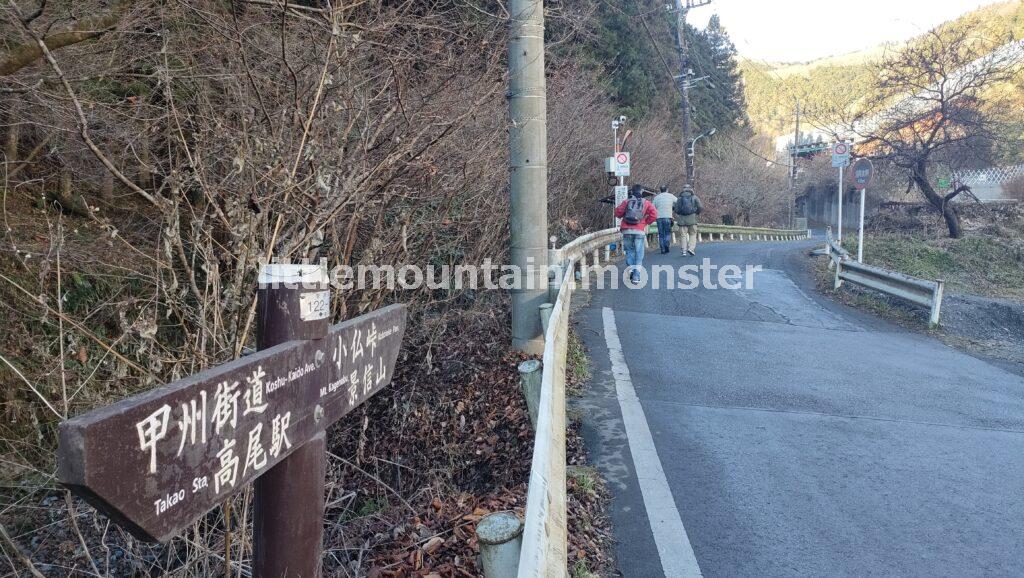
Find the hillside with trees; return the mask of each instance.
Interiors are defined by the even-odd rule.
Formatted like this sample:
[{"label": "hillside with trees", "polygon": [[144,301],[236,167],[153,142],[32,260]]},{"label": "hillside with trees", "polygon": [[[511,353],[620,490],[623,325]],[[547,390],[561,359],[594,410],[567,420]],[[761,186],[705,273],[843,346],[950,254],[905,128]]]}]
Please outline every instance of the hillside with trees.
[{"label": "hillside with trees", "polygon": [[[863,51],[846,57],[830,57],[807,63],[793,64],[776,64],[743,60],[741,67],[751,122],[758,131],[773,135],[783,134],[792,130],[795,107],[797,100],[811,118],[850,107],[865,95],[873,85],[878,63],[885,57],[902,50],[901,44]],[[939,27],[938,31],[968,28],[985,30],[988,35],[1008,40],[1024,38],[1024,2],[1013,0],[981,8]],[[921,42],[921,38],[908,41],[908,45]]]}]

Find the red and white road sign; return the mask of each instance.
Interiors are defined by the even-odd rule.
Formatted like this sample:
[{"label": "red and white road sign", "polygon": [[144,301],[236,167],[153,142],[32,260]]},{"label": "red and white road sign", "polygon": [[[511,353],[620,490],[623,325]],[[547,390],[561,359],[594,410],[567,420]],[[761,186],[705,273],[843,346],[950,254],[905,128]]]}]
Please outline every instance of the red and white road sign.
[{"label": "red and white road sign", "polygon": [[844,167],[849,165],[851,158],[851,148],[849,144],[844,142],[839,142],[834,145],[832,151],[832,167],[837,168]]},{"label": "red and white road sign", "polygon": [[627,152],[618,152],[615,157],[615,176],[628,177],[631,173],[631,155]]}]

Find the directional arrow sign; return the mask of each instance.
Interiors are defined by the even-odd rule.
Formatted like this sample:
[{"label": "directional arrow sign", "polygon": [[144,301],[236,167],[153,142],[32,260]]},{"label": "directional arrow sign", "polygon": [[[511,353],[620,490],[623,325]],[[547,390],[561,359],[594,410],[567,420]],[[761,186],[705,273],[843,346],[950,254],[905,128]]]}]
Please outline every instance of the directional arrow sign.
[{"label": "directional arrow sign", "polygon": [[[407,307],[398,304],[331,327],[325,339],[287,342],[61,423],[58,456],[60,481],[141,539],[165,542],[390,383],[405,329]],[[303,317],[318,315],[316,299],[302,301]]]}]

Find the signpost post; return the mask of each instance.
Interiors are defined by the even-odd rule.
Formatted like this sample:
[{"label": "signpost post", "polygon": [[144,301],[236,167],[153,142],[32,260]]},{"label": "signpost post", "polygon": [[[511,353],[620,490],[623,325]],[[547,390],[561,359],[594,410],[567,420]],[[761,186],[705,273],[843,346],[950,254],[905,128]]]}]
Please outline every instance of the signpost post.
[{"label": "signpost post", "polygon": [[[628,198],[628,187],[624,185],[620,185],[615,187],[615,203],[613,209],[617,207]],[[621,227],[621,219],[614,218],[614,223],[616,228]]]},{"label": "signpost post", "polygon": [[856,187],[860,190],[860,209],[859,232],[858,262],[863,264],[864,240],[865,212],[866,200],[866,188],[872,183],[874,176],[874,170],[873,165],[870,159],[860,158],[854,164],[851,173],[851,180]]},{"label": "signpost post", "polygon": [[838,142],[833,146],[832,153],[832,166],[839,169],[838,202],[837,235],[837,241],[841,243],[842,239],[843,221],[843,205],[844,197],[843,192],[844,182],[844,168],[850,164],[851,154],[850,146],[844,142]]},{"label": "signpost post", "polygon": [[622,221],[614,216],[615,210],[628,196],[628,189],[624,179],[630,175],[631,165],[631,154],[622,150],[632,134],[631,130],[627,131],[621,142],[618,137],[618,131],[626,124],[628,119],[624,116],[620,116],[612,121],[614,141],[613,156],[606,160],[606,170],[610,176],[617,179],[617,184],[614,189],[615,199],[612,209],[614,226],[618,228]]},{"label": "signpost post", "polygon": [[318,265],[266,265],[261,272],[258,296],[258,344],[260,351],[61,423],[57,471],[61,482],[141,540],[165,542],[251,482],[256,481],[254,577],[315,577],[321,557],[326,429],[387,385],[392,379],[406,323],[405,305],[393,306],[329,327],[330,303],[326,272]]}]

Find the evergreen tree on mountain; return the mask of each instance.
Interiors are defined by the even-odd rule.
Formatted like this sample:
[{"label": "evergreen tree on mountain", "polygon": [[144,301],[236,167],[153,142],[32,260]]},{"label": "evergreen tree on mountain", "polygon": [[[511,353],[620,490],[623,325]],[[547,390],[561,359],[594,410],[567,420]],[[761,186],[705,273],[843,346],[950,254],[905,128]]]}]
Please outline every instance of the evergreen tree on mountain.
[{"label": "evergreen tree on mountain", "polygon": [[731,126],[742,127],[747,124],[746,111],[746,104],[742,81],[742,77],[737,60],[737,51],[727,32],[721,24],[718,14],[712,16],[704,33],[707,42],[710,48],[714,70],[712,77],[719,94],[723,97],[722,102],[726,109],[731,113],[730,117],[722,120],[731,121]]},{"label": "evergreen tree on mountain", "polygon": [[689,26],[687,32],[692,66],[696,78],[708,76],[710,83],[704,82],[691,91],[691,103],[695,110],[695,121],[699,132],[705,132],[713,128],[722,131],[746,128],[748,123],[743,83],[737,60],[737,52],[718,16],[714,14],[703,32]]},{"label": "evergreen tree on mountain", "polygon": [[[641,0],[636,2],[618,4],[600,3],[595,8],[594,28],[583,48],[609,96],[620,108],[621,113],[633,119],[639,119],[648,115],[656,106],[658,99],[668,95],[672,98],[672,78],[666,73],[657,48],[651,41],[652,34],[662,46],[671,46],[671,22],[667,16],[656,12],[660,0]],[[646,29],[640,19],[642,14],[648,14]]]},{"label": "evergreen tree on mountain", "polygon": [[[621,113],[635,120],[643,119],[656,110],[668,110],[674,118],[665,120],[674,125],[678,123],[680,98],[674,77],[679,72],[675,52],[674,16],[657,10],[661,0],[639,0],[632,3],[600,3],[594,7],[593,24],[580,48]],[[702,83],[691,92],[695,128],[701,132],[714,128],[720,131],[747,127],[749,123],[742,79],[735,46],[716,14],[705,31],[701,31],[688,25],[686,31],[691,66],[696,77],[709,76],[710,84]],[[575,7],[582,0],[574,0],[565,4],[567,8]]]}]

